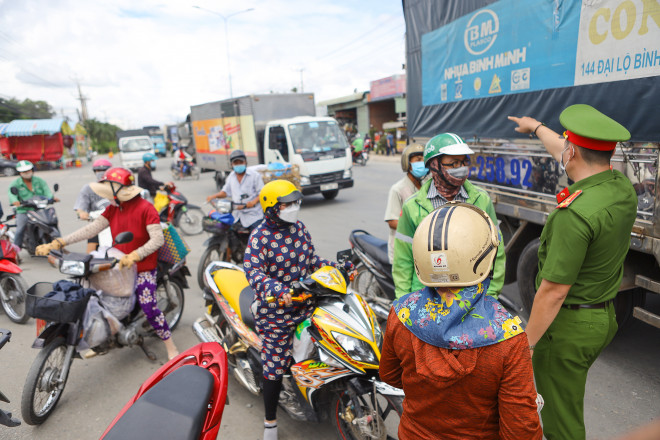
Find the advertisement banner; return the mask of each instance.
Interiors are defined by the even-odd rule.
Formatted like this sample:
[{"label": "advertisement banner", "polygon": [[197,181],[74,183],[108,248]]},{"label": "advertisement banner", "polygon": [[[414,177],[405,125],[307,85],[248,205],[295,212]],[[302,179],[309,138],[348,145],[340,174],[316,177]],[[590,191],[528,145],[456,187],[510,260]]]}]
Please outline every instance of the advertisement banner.
[{"label": "advertisement banner", "polygon": [[246,156],[257,156],[257,147],[252,115],[236,117],[216,118],[196,121],[192,121],[192,129],[197,151],[203,153],[228,154],[228,152],[237,148],[241,149],[245,152]]}]

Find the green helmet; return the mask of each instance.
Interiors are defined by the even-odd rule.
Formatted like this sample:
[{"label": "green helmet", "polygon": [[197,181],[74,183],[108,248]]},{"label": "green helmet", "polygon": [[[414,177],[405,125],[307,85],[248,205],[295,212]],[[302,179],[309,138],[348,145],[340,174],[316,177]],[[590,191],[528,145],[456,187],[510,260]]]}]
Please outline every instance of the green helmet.
[{"label": "green helmet", "polygon": [[442,155],[469,155],[474,153],[464,141],[458,135],[451,133],[444,133],[435,136],[428,141],[424,150],[424,163],[428,168],[428,162],[434,157]]},{"label": "green helmet", "polygon": [[33,169],[33,165],[30,161],[24,160],[20,160],[16,165],[16,171],[20,173],[28,171]]}]

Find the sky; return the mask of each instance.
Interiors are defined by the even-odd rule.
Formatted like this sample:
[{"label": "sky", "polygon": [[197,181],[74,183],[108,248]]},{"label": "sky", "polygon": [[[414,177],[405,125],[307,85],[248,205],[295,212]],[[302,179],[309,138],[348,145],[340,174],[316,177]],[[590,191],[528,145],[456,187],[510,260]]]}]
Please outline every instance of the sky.
[{"label": "sky", "polygon": [[[403,72],[405,28],[401,0],[174,0],[0,0],[0,98],[46,100],[58,113],[78,122],[76,110],[80,108],[77,83],[87,99],[88,117],[115,124],[124,129],[175,123],[184,120],[193,105],[230,98],[229,72],[234,96],[289,91],[294,87],[315,95],[317,102],[368,90],[371,81]],[[225,16],[227,20],[228,41],[225,37]],[[229,46],[229,66],[228,70],[227,42]]]}]

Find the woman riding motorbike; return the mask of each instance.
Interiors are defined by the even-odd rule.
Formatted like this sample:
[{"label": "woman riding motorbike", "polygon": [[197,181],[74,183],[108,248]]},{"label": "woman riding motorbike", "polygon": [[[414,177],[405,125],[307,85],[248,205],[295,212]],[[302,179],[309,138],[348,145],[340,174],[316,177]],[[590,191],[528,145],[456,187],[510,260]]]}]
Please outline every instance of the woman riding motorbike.
[{"label": "woman riding motorbike", "polygon": [[[297,218],[303,196],[290,181],[276,180],[268,183],[260,190],[259,199],[265,218],[252,232],[245,254],[244,265],[248,281],[256,293],[252,308],[258,333],[262,339],[263,390],[265,410],[265,421],[264,440],[277,440],[276,414],[283,376],[289,367],[292,357],[293,334],[298,324],[308,318],[314,310],[311,299],[293,305],[290,289],[294,282],[304,278],[320,268],[328,265],[339,266],[317,256],[311,237],[304,224]],[[269,296],[284,300],[284,306],[279,305],[279,301],[267,302]],[[352,271],[352,264],[348,262],[348,269]]]},{"label": "woman riding motorbike", "polygon": [[141,188],[135,185],[132,173],[124,168],[111,168],[106,171],[100,182],[90,183],[90,188],[98,195],[111,201],[101,216],[88,225],[65,237],[56,239],[50,243],[37,247],[37,255],[47,255],[52,250],[58,250],[65,246],[94,236],[109,226],[113,237],[123,231],[131,231],[135,237],[131,242],[114,246],[125,254],[119,262],[119,267],[129,267],[137,263],[137,271],[136,292],[139,303],[149,322],[166,346],[169,360],[179,354],[171,337],[171,333],[162,311],[158,309],[156,293],[157,251],[165,243],[159,217],[154,207],[140,196]]}]

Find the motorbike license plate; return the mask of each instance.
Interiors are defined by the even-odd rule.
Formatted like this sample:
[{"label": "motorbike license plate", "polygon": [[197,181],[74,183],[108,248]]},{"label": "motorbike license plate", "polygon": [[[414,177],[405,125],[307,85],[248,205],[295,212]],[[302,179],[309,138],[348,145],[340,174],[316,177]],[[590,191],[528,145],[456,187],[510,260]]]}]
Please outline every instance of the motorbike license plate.
[{"label": "motorbike license plate", "polygon": [[44,320],[40,319],[36,319],[36,324],[37,336],[38,336],[42,333],[45,328],[47,324],[48,323]]},{"label": "motorbike license plate", "polygon": [[334,183],[323,184],[320,186],[320,190],[323,191],[333,190],[338,189],[338,183],[334,182]]}]

